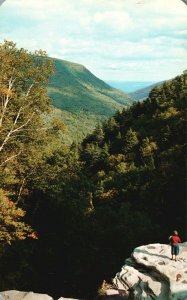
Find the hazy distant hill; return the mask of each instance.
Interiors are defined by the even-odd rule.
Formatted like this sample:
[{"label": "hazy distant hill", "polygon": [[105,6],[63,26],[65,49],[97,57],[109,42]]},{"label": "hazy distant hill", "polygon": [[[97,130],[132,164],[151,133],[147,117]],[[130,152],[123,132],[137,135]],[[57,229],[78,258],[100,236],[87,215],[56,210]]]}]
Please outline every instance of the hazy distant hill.
[{"label": "hazy distant hill", "polygon": [[107,83],[111,86],[127,93],[131,93],[144,88],[154,84],[156,82],[146,81],[107,81]]},{"label": "hazy distant hill", "polygon": [[150,95],[149,94],[154,87],[156,86],[160,86],[162,85],[164,81],[156,83],[155,83],[144,88],[136,90],[135,92],[129,93],[129,94],[133,99],[138,100],[146,98]]},{"label": "hazy distant hill", "polygon": [[82,65],[58,59],[54,59],[55,69],[55,74],[50,80],[48,92],[53,101],[53,105],[62,111],[56,111],[57,115],[60,115],[68,127],[70,134],[74,136],[74,139],[80,140],[84,136],[94,128],[97,122],[105,119],[114,114],[116,110],[119,110],[133,102],[131,97],[123,92],[113,88],[95,76],[87,69]]}]

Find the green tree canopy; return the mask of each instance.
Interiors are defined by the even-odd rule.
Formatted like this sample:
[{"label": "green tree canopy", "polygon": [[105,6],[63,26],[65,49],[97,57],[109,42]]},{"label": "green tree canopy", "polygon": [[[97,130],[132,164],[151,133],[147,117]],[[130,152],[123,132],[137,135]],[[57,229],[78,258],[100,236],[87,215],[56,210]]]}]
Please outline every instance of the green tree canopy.
[{"label": "green tree canopy", "polygon": [[[47,123],[46,113],[51,110],[50,100],[47,94],[47,83],[49,78],[53,72],[53,67],[51,62],[46,53],[40,50],[32,53],[22,48],[19,50],[14,42],[6,41],[0,45],[0,183],[0,201],[1,211],[0,220],[1,224],[0,239],[4,244],[13,240],[26,238],[27,233],[31,232],[31,228],[24,223],[20,221],[26,212],[17,206],[14,201],[18,202],[26,184],[26,178],[33,176],[37,165],[42,163],[43,155],[47,156],[48,149],[44,148],[47,142],[52,129],[56,130],[60,127],[51,120]],[[11,196],[12,201],[8,201],[7,194]]]},{"label": "green tree canopy", "polygon": [[38,139],[38,135],[44,130],[44,123],[41,117],[42,114],[49,110],[49,105],[50,101],[47,95],[46,84],[52,72],[52,65],[45,52],[41,51],[36,51],[35,53],[31,53],[24,49],[17,49],[15,44],[12,42],[6,41],[2,44],[0,44],[0,166],[4,166],[9,161],[24,153],[26,146]]}]

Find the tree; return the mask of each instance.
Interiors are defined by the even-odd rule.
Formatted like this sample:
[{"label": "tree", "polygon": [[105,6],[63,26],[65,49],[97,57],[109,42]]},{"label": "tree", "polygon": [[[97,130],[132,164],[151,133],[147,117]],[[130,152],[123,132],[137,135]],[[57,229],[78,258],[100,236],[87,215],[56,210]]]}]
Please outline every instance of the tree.
[{"label": "tree", "polygon": [[154,159],[154,154],[157,149],[157,144],[153,141],[151,141],[147,136],[142,142],[142,146],[140,148],[141,156],[143,161],[145,165],[147,165],[152,168],[155,168]]},{"label": "tree", "polygon": [[25,212],[23,209],[19,208],[15,205],[13,201],[10,201],[5,192],[1,188],[0,191],[0,225],[1,223],[0,230],[0,235],[1,251],[3,246],[6,244],[11,244],[11,242],[18,239],[21,240],[25,239],[27,237],[37,238],[36,234],[33,231],[29,225],[25,224],[26,223],[22,220],[25,214]]},{"label": "tree", "polygon": [[[24,239],[27,235],[32,233],[32,229],[20,220],[24,217],[25,213],[23,209],[17,207],[14,201],[18,202],[25,186],[27,177],[31,175],[35,167],[42,158],[43,152],[41,151],[45,144],[44,141],[47,140],[46,133],[49,131],[46,125],[46,118],[45,114],[51,109],[50,100],[47,94],[47,82],[53,71],[52,63],[42,50],[31,53],[22,48],[19,50],[14,42],[6,41],[0,45],[0,183],[0,205],[1,209],[0,216],[0,222],[1,226],[0,233],[0,242],[5,244],[17,239]],[[11,202],[4,191],[8,190],[12,200]]]},{"label": "tree", "polygon": [[133,131],[131,127],[127,132],[125,136],[124,142],[125,144],[124,148],[124,152],[128,152],[133,150],[133,148],[137,145],[139,141],[138,140],[136,131]]},{"label": "tree", "polygon": [[40,116],[50,109],[50,101],[47,95],[47,89],[46,84],[53,70],[51,62],[44,51],[36,51],[33,54],[22,48],[18,50],[13,42],[6,41],[0,45],[0,167],[4,167],[8,162],[13,160],[17,157],[24,153],[27,145],[35,140],[41,132],[45,130],[44,121]]}]

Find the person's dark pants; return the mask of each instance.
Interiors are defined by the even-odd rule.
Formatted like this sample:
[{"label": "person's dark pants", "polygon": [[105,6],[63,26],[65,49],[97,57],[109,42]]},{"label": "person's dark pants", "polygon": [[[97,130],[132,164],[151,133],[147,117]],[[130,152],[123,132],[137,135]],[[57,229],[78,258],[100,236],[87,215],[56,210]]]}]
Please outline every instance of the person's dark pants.
[{"label": "person's dark pants", "polygon": [[171,254],[176,256],[177,255],[179,254],[179,246],[177,243],[176,245],[172,245],[171,248]]}]

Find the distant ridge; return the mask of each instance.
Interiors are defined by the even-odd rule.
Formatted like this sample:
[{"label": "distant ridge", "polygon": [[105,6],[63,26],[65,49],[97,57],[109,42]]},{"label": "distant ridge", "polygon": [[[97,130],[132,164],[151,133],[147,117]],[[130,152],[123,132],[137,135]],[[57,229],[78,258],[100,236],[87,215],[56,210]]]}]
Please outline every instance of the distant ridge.
[{"label": "distant ridge", "polygon": [[144,99],[148,97],[149,95],[149,94],[153,88],[157,86],[161,86],[164,82],[165,81],[160,81],[162,82],[155,83],[144,88],[136,90],[135,92],[129,93],[129,94],[133,99],[138,100]]},{"label": "distant ridge", "polygon": [[55,69],[55,73],[49,82],[48,93],[52,100],[54,106],[62,111],[55,112],[63,119],[64,123],[68,126],[69,132],[71,134],[78,140],[82,139],[87,134],[93,130],[97,123],[113,115],[118,110],[120,110],[133,102],[132,98],[125,93],[110,86],[98,78],[82,65],[63,60],[53,58]]},{"label": "distant ridge", "polygon": [[154,84],[156,82],[150,81],[107,81],[108,84],[113,87],[125,92],[126,93],[132,93],[136,91],[144,88]]}]

